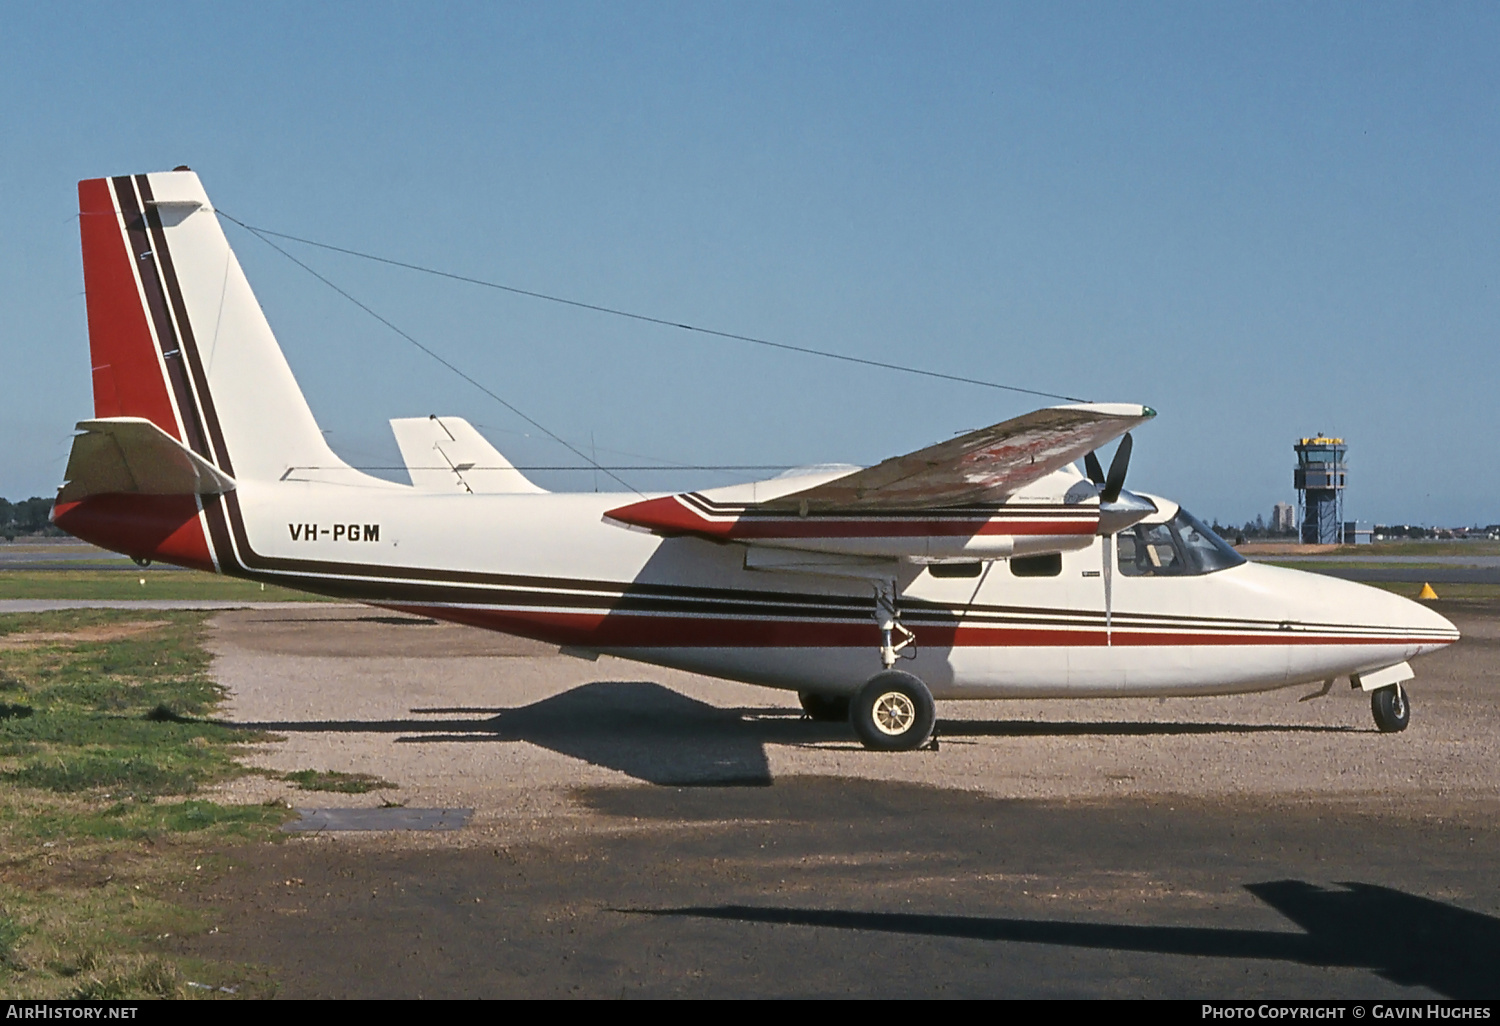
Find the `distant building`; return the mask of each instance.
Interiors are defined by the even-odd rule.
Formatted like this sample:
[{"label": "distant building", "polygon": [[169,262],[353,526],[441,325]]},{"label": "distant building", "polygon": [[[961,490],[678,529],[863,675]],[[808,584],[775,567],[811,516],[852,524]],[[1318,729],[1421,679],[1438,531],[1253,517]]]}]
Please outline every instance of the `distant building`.
[{"label": "distant building", "polygon": [[1374,533],[1372,526],[1366,522],[1346,521],[1343,526],[1343,545],[1362,545],[1371,543]]},{"label": "distant building", "polygon": [[1274,533],[1294,533],[1296,528],[1296,515],[1294,506],[1280,501],[1273,506],[1271,526]]}]

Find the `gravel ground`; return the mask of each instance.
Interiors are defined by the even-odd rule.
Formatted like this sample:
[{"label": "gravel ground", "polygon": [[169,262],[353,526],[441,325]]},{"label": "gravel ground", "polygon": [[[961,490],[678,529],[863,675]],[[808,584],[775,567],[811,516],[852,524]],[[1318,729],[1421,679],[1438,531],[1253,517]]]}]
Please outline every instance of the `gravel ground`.
[{"label": "gravel ground", "polygon": [[1366,697],[1343,688],[1309,703],[1295,690],[1220,700],[943,703],[941,751],[886,755],[864,752],[845,728],[800,721],[794,696],[609,660],[579,662],[542,645],[376,611],[314,607],[220,613],[212,643],[234,721],[269,727],[285,738],[254,756],[263,767],[371,773],[398,786],[364,795],[310,794],[260,776],[235,783],[231,796],[325,808],[396,803],[476,810],[467,827],[435,833],[326,833],[240,850],[194,894],[212,931],[161,942],[194,957],[264,966],[286,997],[829,996],[1404,998],[1500,996],[1500,808],[1495,701],[1500,607],[1449,601],[1440,608],[1466,632],[1461,644],[1417,664],[1412,727],[1397,736],[1375,731]]},{"label": "gravel ground", "polygon": [[[941,751],[890,755],[863,751],[846,727],[802,722],[794,695],[606,658],[590,663],[538,643],[376,610],[325,607],[225,612],[214,620],[215,673],[230,690],[229,719],[274,730],[287,739],[256,755],[257,764],[276,770],[316,769],[374,774],[400,786],[397,790],[339,798],[342,805],[373,804],[392,799],[418,805],[473,807],[478,824],[532,816],[543,806],[566,810],[568,788],[645,782],[658,784],[759,783],[805,775],[920,783],[1010,798],[1065,799],[1180,794],[1196,796],[1418,794],[1453,800],[1495,796],[1500,779],[1500,714],[1496,708],[1500,615],[1485,602],[1442,606],[1466,634],[1460,645],[1415,663],[1412,726],[1400,735],[1382,735],[1374,728],[1367,697],[1341,682],[1325,697],[1299,702],[1311,687],[1206,699],[953,702],[939,704]],[[307,799],[260,777],[236,785],[243,797]]]}]

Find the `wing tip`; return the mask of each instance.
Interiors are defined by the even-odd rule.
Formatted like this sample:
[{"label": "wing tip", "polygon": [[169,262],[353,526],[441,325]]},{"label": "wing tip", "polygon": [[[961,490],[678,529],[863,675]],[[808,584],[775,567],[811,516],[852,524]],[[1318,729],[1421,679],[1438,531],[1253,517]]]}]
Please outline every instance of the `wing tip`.
[{"label": "wing tip", "polygon": [[1106,416],[1121,417],[1143,420],[1148,420],[1158,415],[1156,410],[1143,404],[1133,403],[1076,403],[1052,407],[1051,409],[1089,412]]}]

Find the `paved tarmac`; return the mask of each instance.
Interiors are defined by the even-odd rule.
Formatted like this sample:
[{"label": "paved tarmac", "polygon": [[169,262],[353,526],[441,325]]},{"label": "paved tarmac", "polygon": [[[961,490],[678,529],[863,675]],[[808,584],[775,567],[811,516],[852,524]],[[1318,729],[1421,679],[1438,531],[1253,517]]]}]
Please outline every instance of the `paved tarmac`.
[{"label": "paved tarmac", "polygon": [[[15,541],[0,544],[0,572],[7,570],[116,570],[124,572],[141,570],[129,557],[68,537],[58,537]],[[149,569],[155,571],[180,569],[169,565],[153,563]]]},{"label": "paved tarmac", "polygon": [[225,798],[290,800],[306,810],[403,803],[410,809],[473,809],[467,826],[435,832],[308,832],[279,845],[246,850],[197,896],[218,932],[172,943],[198,955],[267,965],[285,996],[889,996],[1408,997],[1500,994],[1500,741],[1496,696],[1500,608],[1483,602],[1439,604],[1466,632],[1459,646],[1417,663],[1412,728],[1397,736],[1375,731],[1366,697],[1343,688],[1304,703],[1299,689],[1241,698],[941,704],[941,750],[897,755],[866,753],[844,727],[800,720],[794,696],[611,660],[577,661],[545,645],[377,611],[323,606],[226,612],[216,618],[216,673],[230,690],[230,718],[284,736],[255,757],[264,767],[374,773],[397,786],[364,795],[310,795],[257,775],[234,784]]}]

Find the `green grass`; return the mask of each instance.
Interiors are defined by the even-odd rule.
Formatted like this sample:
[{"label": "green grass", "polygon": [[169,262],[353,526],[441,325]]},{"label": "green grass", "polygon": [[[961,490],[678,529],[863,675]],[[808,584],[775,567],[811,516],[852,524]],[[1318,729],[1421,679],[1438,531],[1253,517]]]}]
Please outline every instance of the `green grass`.
[{"label": "green grass", "polygon": [[263,975],[244,967],[189,960],[170,952],[161,939],[209,930],[208,914],[179,907],[175,897],[195,877],[224,863],[219,852],[229,845],[276,838],[290,811],[281,805],[226,805],[201,797],[202,789],[248,772],[236,759],[248,745],[271,739],[264,734],[227,727],[214,719],[224,693],[208,674],[209,656],[201,644],[207,613],[74,610],[0,618],[0,754],[0,998],[109,998],[227,996],[220,986],[248,996],[268,996],[275,988]]},{"label": "green grass", "polygon": [[147,569],[136,571],[79,570],[0,570],[0,599],[117,600],[150,599],[178,600],[187,599],[259,601],[328,601],[320,596],[204,572]]},{"label": "green grass", "polygon": [[1375,558],[1392,555],[1411,556],[1485,556],[1500,555],[1500,541],[1479,540],[1469,541],[1443,540],[1415,540],[1411,541],[1387,541],[1358,546],[1343,545],[1336,552],[1340,555],[1369,555]]},{"label": "green grass", "polygon": [[12,919],[0,915],[0,965],[7,967],[13,966],[13,956],[18,941],[23,937],[25,932],[19,924]]},{"label": "green grass", "polygon": [[[112,623],[101,623],[97,611],[69,611],[51,616],[52,630],[24,632],[15,630],[20,617],[0,617],[0,633],[17,646],[5,651],[5,671],[12,707],[31,710],[0,721],[0,779],[16,785],[66,793],[109,790],[139,796],[185,794],[239,772],[234,747],[255,738],[204,719],[222,699],[221,688],[207,676],[208,655],[198,643],[203,613],[158,613],[148,622],[133,613]],[[83,644],[48,639],[71,634]]]},{"label": "green grass", "polygon": [[300,790],[357,794],[378,790],[395,790],[399,786],[371,774],[310,770],[286,773],[282,778],[296,784]]},{"label": "green grass", "polygon": [[43,840],[60,838],[110,840],[149,840],[165,835],[211,830],[219,837],[252,838],[264,832],[265,827],[278,827],[286,818],[285,808],[278,806],[227,806],[201,800],[174,802],[144,802],[125,799],[100,807],[51,809],[34,814],[24,823],[16,825],[14,834]]}]

